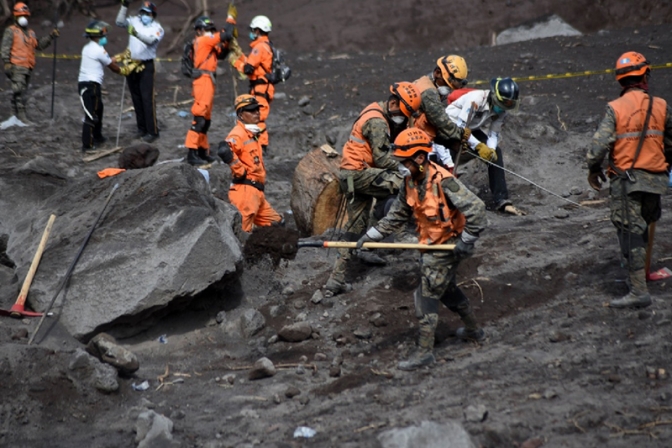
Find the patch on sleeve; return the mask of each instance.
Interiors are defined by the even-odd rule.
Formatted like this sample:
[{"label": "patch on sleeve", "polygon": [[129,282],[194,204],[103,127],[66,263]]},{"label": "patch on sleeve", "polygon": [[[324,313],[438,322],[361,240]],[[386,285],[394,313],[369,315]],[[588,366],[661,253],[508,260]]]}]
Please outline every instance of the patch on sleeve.
[{"label": "patch on sleeve", "polygon": [[448,188],[448,190],[454,193],[456,193],[460,190],[460,186],[457,182],[453,177],[449,177],[449,178],[444,179],[442,183],[445,188]]}]

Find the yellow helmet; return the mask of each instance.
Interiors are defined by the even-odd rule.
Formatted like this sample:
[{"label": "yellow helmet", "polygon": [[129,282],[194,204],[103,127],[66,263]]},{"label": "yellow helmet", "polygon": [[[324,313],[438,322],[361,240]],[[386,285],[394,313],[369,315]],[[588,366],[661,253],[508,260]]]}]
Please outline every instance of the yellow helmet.
[{"label": "yellow helmet", "polygon": [[465,87],[468,82],[467,75],[468,77],[468,70],[466,62],[463,57],[456,55],[447,55],[449,56],[442,57],[437,60],[437,66],[440,70],[444,81],[453,89],[459,89]]}]

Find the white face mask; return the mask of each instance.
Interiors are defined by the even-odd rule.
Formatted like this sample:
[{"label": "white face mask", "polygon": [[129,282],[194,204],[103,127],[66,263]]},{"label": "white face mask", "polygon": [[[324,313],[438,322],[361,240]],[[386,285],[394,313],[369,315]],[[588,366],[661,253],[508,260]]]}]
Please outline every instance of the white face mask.
[{"label": "white face mask", "polygon": [[17,23],[22,27],[26,27],[28,24],[28,20],[23,16],[22,16],[17,19]]},{"label": "white face mask", "polygon": [[439,90],[438,91],[441,96],[445,96],[449,95],[451,91],[449,86],[440,86],[436,88]]},{"label": "white face mask", "polygon": [[400,125],[404,123],[406,119],[406,117],[402,116],[394,116],[390,118],[395,124]]},{"label": "white face mask", "polygon": [[401,173],[403,177],[410,177],[411,175],[411,173],[409,169],[402,164],[400,163],[398,167],[398,171]]},{"label": "white face mask", "polygon": [[253,133],[254,134],[258,134],[261,132],[261,128],[256,124],[245,124],[244,126],[246,130],[247,130]]}]

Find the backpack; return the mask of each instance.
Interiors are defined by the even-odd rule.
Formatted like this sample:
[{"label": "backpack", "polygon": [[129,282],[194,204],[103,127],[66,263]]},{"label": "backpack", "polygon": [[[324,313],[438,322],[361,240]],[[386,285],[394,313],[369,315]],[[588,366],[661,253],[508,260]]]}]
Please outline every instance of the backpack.
[{"label": "backpack", "polygon": [[194,72],[194,61],[193,63],[194,51],[193,40],[188,40],[184,46],[183,52],[181,60],[181,70],[182,74],[188,78],[192,79]]},{"label": "backpack", "polygon": [[269,40],[269,45],[273,56],[272,61],[271,72],[265,76],[269,83],[274,84],[282,83],[291,77],[291,68],[285,63],[283,51],[275,48]]}]

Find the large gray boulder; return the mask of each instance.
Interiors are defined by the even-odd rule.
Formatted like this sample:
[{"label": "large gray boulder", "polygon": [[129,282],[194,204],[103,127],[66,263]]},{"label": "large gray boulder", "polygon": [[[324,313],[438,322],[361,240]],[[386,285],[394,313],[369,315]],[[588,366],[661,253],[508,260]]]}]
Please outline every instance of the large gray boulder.
[{"label": "large gray boulder", "polygon": [[65,296],[59,320],[74,337],[85,341],[103,327],[107,329],[121,323],[132,325],[186,303],[194,296],[236,271],[242,259],[239,238],[240,216],[235,208],[213,196],[203,176],[194,168],[185,164],[166,164],[141,170],[128,171],[117,176],[100,180],[95,175],[59,190],[14,225],[7,246],[7,254],[16,265],[20,277],[25,276],[49,215],[55,213],[57,218],[29,295],[29,303],[35,310],[45,310],[101,210],[115,183],[120,184],[72,274],[66,294],[62,293],[56,303],[55,312]]},{"label": "large gray boulder", "polygon": [[454,420],[448,420],[440,424],[429,421],[422,421],[419,426],[411,426],[403,428],[394,428],[383,432],[377,437],[383,448],[413,448],[417,447],[430,448],[476,448],[469,434],[459,422]]}]

